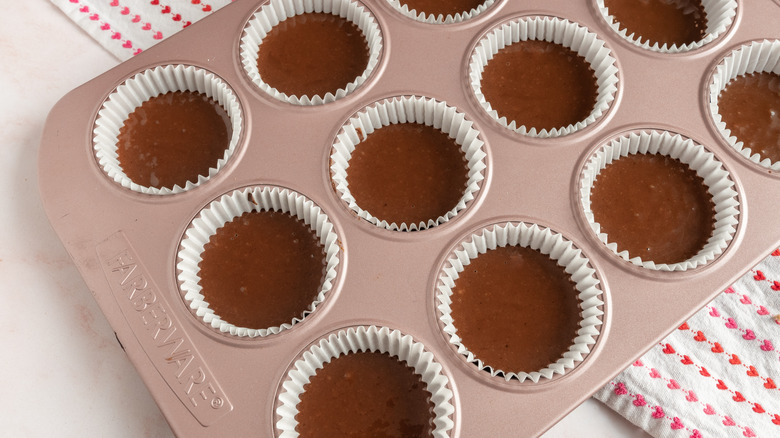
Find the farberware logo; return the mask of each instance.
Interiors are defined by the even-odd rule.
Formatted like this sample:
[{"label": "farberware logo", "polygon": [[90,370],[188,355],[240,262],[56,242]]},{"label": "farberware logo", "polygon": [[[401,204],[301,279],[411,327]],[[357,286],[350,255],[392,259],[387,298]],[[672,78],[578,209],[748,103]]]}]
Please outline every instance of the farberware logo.
[{"label": "farberware logo", "polygon": [[181,401],[202,425],[208,426],[232,410],[232,406],[190,339],[153,282],[146,269],[139,262],[124,234],[120,232],[99,245],[97,249],[104,271],[121,310],[131,327],[141,347],[169,386]]}]

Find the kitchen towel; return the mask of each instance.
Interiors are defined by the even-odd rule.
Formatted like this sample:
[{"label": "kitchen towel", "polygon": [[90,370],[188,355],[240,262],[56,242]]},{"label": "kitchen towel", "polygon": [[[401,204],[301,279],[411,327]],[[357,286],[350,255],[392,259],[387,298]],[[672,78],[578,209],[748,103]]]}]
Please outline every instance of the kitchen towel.
[{"label": "kitchen towel", "polygon": [[780,314],[780,249],[772,254],[721,294],[593,396],[656,437],[704,438],[727,437],[780,437]]},{"label": "kitchen towel", "polygon": [[[780,316],[780,249],[742,278],[593,396],[656,437],[712,438],[717,437],[776,437],[780,436]],[[50,0],[120,60],[128,59],[231,2],[230,0]]]},{"label": "kitchen towel", "polygon": [[206,16],[235,0],[50,0],[78,25],[110,52],[121,60],[126,60]]}]

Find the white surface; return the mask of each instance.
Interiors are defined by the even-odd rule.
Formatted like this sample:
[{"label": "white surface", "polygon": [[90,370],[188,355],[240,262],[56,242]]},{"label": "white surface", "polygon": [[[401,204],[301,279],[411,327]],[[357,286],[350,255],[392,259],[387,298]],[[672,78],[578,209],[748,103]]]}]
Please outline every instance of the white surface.
[{"label": "white surface", "polygon": [[[114,334],[45,217],[38,194],[37,177],[37,154],[40,137],[48,110],[67,92],[118,63],[46,0],[0,0],[0,86],[4,98],[0,101],[0,194],[5,203],[0,211],[0,299],[3,305],[0,321],[0,342],[4,348],[0,361],[2,396],[0,400],[0,436],[49,437],[103,436],[108,437],[169,437],[171,432],[145,387],[114,338]],[[641,438],[648,436],[596,401],[589,400],[546,434],[544,438],[601,438],[618,437]]]}]

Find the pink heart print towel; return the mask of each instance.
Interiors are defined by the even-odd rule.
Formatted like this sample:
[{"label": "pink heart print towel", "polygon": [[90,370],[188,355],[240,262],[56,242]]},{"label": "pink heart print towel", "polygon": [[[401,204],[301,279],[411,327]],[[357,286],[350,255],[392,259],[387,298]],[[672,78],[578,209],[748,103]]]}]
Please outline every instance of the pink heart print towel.
[{"label": "pink heart print towel", "polygon": [[125,60],[140,53],[167,37],[192,24],[234,0],[52,0],[63,12],[117,58]]},{"label": "pink heart print towel", "polygon": [[731,437],[780,437],[780,299],[780,249],[776,251],[688,320],[650,351],[614,379],[594,396],[638,426],[657,437],[702,438]]}]

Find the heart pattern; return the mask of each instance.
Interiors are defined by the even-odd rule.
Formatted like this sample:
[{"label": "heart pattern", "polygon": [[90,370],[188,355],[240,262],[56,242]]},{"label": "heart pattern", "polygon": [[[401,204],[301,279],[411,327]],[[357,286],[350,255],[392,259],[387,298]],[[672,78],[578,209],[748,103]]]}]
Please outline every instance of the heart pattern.
[{"label": "heart pattern", "polygon": [[745,427],[743,432],[743,436],[750,438],[751,437],[756,437],[756,436],[752,429],[748,427]]},{"label": "heart pattern", "polygon": [[752,277],[757,281],[761,281],[766,280],[766,278],[764,274],[761,270],[757,270],[754,276]]},{"label": "heart pattern", "polygon": [[662,351],[666,354],[674,354],[676,351],[669,343],[665,344],[665,347]]},{"label": "heart pattern", "polygon": [[776,291],[780,291],[780,282],[778,281],[773,281],[772,285],[770,286],[772,290]]},{"label": "heart pattern", "polygon": [[712,415],[716,414],[716,412],[713,407],[709,404],[706,404],[704,410],[703,408],[703,412],[707,415]]},{"label": "heart pattern", "polygon": [[776,389],[776,387],[775,383],[772,378],[767,378],[766,381],[763,386],[767,389]]},{"label": "heart pattern", "polygon": [[642,394],[636,394],[635,399],[632,403],[636,406],[639,407],[646,405],[646,402]]},{"label": "heart pattern", "polygon": [[651,415],[652,415],[652,417],[657,419],[664,418],[665,414],[664,411],[660,406],[656,406],[653,411]]},{"label": "heart pattern", "polygon": [[732,354],[730,360],[729,358],[729,363],[733,365],[738,365],[742,363],[740,359],[736,354]]},{"label": "heart pattern", "polygon": [[696,429],[694,429],[692,434],[688,437],[691,438],[703,438],[703,437],[700,432]]},{"label": "heart pattern", "polygon": [[742,337],[746,340],[754,340],[756,337],[755,333],[751,330],[750,329],[746,329],[745,332]]},{"label": "heart pattern", "polygon": [[745,400],[744,396],[738,391],[736,391],[734,396],[731,398],[736,402],[744,402]]},{"label": "heart pattern", "polygon": [[687,392],[686,399],[687,401],[692,402],[697,402],[698,400],[698,398],[694,391],[690,390]]},{"label": "heart pattern", "polygon": [[728,319],[727,317],[726,327],[730,329],[737,329],[738,327],[736,322],[733,318],[729,317]]},{"label": "heart pattern", "polygon": [[769,313],[769,311],[762,305],[761,304],[758,308],[757,313],[760,315],[768,315]]},{"label": "heart pattern", "polygon": [[742,295],[742,297],[740,300],[741,303],[744,304],[752,304],[752,302],[750,298],[746,295]]},{"label": "heart pattern", "polygon": [[749,377],[756,377],[759,375],[757,370],[756,369],[752,364],[748,369],[746,373]]},{"label": "heart pattern", "polygon": [[708,340],[702,331],[698,331],[694,338],[697,342],[705,342]]},{"label": "heart pattern", "polygon": [[[169,35],[189,26],[207,14],[231,2],[223,1],[213,5],[201,0],[193,0],[182,2],[151,0],[144,2],[133,2],[118,0],[66,0],[54,0],[55,3],[62,2],[75,13],[84,15],[82,20],[74,19],[79,25],[87,30],[103,45],[120,58],[126,58],[142,53],[150,41],[160,41]],[[152,19],[154,15],[170,18],[162,21]],[[104,15],[97,13],[100,9],[109,7],[111,11],[103,9]],[[142,37],[142,31],[150,33]],[[154,29],[150,23],[156,23]],[[102,31],[96,33],[92,30]]]},{"label": "heart pattern", "polygon": [[725,417],[724,415],[724,420],[721,422],[726,426],[733,426],[736,424],[732,418],[727,415]]},{"label": "heart pattern", "polygon": [[628,392],[624,384],[625,383],[620,382],[622,383],[618,383],[614,391],[616,395],[624,395],[628,393]]},{"label": "heart pattern", "polygon": [[721,380],[720,379],[716,381],[719,383],[715,386],[719,389],[722,390],[728,390],[728,386]]},{"label": "heart pattern", "polygon": [[674,417],[672,422],[671,425],[671,429],[677,430],[685,428],[681,421],[678,417]]},{"label": "heart pattern", "polygon": [[717,342],[716,341],[711,349],[711,351],[714,353],[723,353],[724,351],[724,350],[721,345]]},{"label": "heart pattern", "polygon": [[680,388],[680,386],[678,382],[673,379],[670,379],[668,385],[666,386],[670,389],[675,390]]},{"label": "heart pattern", "polygon": [[767,339],[765,339],[760,347],[762,351],[773,351],[774,349],[772,342]]}]

